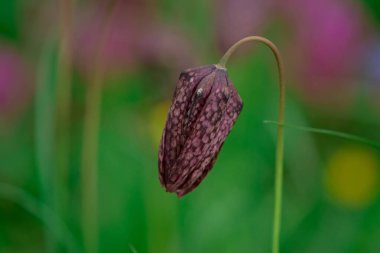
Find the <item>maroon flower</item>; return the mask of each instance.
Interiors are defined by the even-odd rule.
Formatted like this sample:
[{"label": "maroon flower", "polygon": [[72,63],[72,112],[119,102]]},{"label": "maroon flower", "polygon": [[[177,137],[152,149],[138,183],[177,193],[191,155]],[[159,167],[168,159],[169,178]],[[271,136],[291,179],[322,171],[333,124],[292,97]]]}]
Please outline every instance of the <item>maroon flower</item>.
[{"label": "maroon flower", "polygon": [[228,79],[226,70],[216,65],[209,65],[187,70],[181,73],[174,95],[171,107],[169,111],[165,128],[163,132],[159,152],[159,175],[161,184],[165,187],[168,192],[175,192],[180,198],[198,186],[210,170],[215,162],[218,154],[226,138],[233,126],[242,108],[243,104],[241,99],[231,81]]}]

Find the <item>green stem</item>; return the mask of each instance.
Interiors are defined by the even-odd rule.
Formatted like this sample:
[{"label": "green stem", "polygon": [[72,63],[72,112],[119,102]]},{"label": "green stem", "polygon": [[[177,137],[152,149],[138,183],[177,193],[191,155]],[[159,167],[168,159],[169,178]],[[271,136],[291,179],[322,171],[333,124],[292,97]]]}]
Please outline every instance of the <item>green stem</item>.
[{"label": "green stem", "polygon": [[100,116],[101,86],[102,77],[97,77],[90,85],[86,94],[86,98],[84,124],[83,140],[81,181],[82,189],[82,222],[84,245],[85,251],[91,253],[96,253],[98,250],[98,193],[97,161],[98,149],[98,135]]},{"label": "green stem", "polygon": [[98,252],[98,239],[99,235],[98,216],[98,168],[97,164],[98,156],[98,136],[100,120],[100,113],[103,73],[98,55],[95,60],[94,75],[88,86],[85,99],[84,131],[83,132],[81,180],[82,192],[82,223],[84,246],[85,251],[89,253],[94,253]]},{"label": "green stem", "polygon": [[221,59],[218,65],[220,68],[225,68],[227,62],[232,53],[236,51],[241,45],[247,42],[256,41],[260,42],[264,44],[270,48],[275,57],[279,73],[279,108],[278,121],[279,123],[277,133],[276,157],[275,164],[275,190],[273,227],[272,248],[272,253],[279,253],[280,228],[281,228],[282,199],[283,169],[284,143],[283,125],[285,114],[285,95],[284,72],[284,66],[282,58],[280,53],[277,47],[269,40],[265,38],[258,36],[250,36],[245,38],[244,38],[233,45],[225,54]]},{"label": "green stem", "polygon": [[99,39],[97,42],[96,52],[94,58],[94,68],[93,75],[89,83],[86,94],[85,103],[84,128],[83,137],[81,178],[82,188],[82,224],[85,252],[90,253],[98,253],[99,228],[98,219],[98,171],[98,151],[100,116],[100,112],[102,96],[102,86],[105,77],[103,55],[104,46],[109,33],[109,27],[113,11],[116,9],[116,0],[109,4],[108,14]]},{"label": "green stem", "polygon": [[58,214],[65,220],[68,197],[68,191],[66,188],[68,178],[69,162],[70,132],[70,111],[71,97],[72,63],[72,54],[71,56],[72,42],[71,31],[72,25],[73,9],[75,4],[73,0],[59,0],[59,7],[60,29],[59,58],[57,78],[57,111],[56,115],[57,125],[57,131],[56,135],[57,141],[57,153],[56,157],[57,173],[55,173],[56,194],[55,199],[55,208]]},{"label": "green stem", "polygon": [[[373,147],[377,149],[380,149],[380,143],[355,135],[345,133],[337,131],[325,129],[307,127],[288,124],[282,124],[282,126],[287,127],[293,128],[298,130],[317,133],[326,135],[333,136],[345,139],[352,141],[357,142]],[[269,124],[281,125],[279,124],[281,123],[274,121],[270,121],[266,120],[268,121],[264,121],[264,123]]]},{"label": "green stem", "polygon": [[[48,41],[45,46],[40,60],[37,78],[35,101],[35,145],[36,165],[38,172],[41,198],[42,202],[51,208],[54,206],[54,193],[51,189],[55,189],[53,181],[55,172],[52,168],[54,167],[53,156],[54,158],[54,108],[50,105],[55,104],[55,92],[57,60],[56,49],[56,41]],[[46,252],[56,252],[57,244],[50,231],[45,226],[45,236]]]}]

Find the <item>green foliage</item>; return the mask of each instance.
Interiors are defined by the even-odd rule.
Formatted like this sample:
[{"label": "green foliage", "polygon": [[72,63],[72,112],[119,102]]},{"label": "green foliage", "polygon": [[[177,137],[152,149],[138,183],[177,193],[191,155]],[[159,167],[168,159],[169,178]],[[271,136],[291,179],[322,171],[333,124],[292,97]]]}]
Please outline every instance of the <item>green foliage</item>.
[{"label": "green foliage", "polygon": [[[152,72],[152,65],[137,63],[120,75],[108,77],[104,86],[100,118],[98,163],[99,197],[100,252],[178,253],[237,252],[269,252],[272,232],[275,128],[262,123],[267,119],[276,119],[278,94],[276,69],[272,56],[267,49],[255,46],[253,50],[245,51],[229,62],[229,76],[242,96],[244,107],[240,117],[224,145],[215,166],[203,183],[193,192],[182,199],[165,192],[159,184],[157,169],[158,135],[152,128],[161,129],[168,110],[157,111],[163,101],[169,102],[179,73],[162,72],[159,78]],[[69,196],[67,217],[63,218],[54,209],[54,200],[55,114],[58,49],[57,41],[51,38],[43,38],[47,43],[35,50],[35,37],[20,36],[20,27],[24,27],[24,7],[28,5],[21,1],[0,1],[0,40],[9,39],[18,45],[25,45],[25,57],[33,67],[37,66],[34,94],[23,112],[8,121],[0,123],[0,252],[42,252],[45,248],[55,252],[81,252],[82,239],[80,223],[81,200],[80,191],[80,162],[82,143],[85,95],[87,90],[89,75],[75,65],[72,92],[70,143],[70,165],[66,189]],[[284,205],[281,244],[283,253],[298,252],[322,252],[326,253],[351,252],[375,253],[380,251],[378,236],[380,232],[380,201],[378,191],[371,200],[354,209],[333,197],[326,186],[326,171],[335,152],[347,146],[356,144],[337,138],[288,129],[285,132],[285,153]],[[297,88],[296,70],[289,68],[288,81],[286,123],[308,127],[315,126],[366,136],[372,141],[378,137],[378,109],[369,96],[360,97],[372,110],[363,110],[363,103],[354,104],[348,109],[325,111],[307,102]],[[164,0],[149,8],[158,8],[158,19],[170,24],[176,24],[178,29],[186,32],[204,64],[216,63],[220,57],[216,54],[213,18],[216,8],[212,1],[182,1]],[[380,9],[378,1],[364,0],[369,15],[379,17]],[[279,29],[267,36],[284,38],[288,36]],[[292,55],[286,50],[285,61],[291,64]],[[368,152],[375,159],[380,159],[379,152]],[[332,179],[339,184],[347,175]],[[374,168],[375,177],[380,175],[380,166]],[[287,41],[279,39],[279,43],[286,49]],[[348,190],[356,190],[355,185],[347,185]]]}]

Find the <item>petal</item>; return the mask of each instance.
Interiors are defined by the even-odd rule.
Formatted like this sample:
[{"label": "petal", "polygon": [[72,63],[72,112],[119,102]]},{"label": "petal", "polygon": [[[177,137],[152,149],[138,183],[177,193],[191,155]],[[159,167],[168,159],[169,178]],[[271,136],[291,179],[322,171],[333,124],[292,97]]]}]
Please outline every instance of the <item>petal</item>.
[{"label": "petal", "polygon": [[235,88],[231,84],[229,87],[230,97],[228,100],[222,120],[219,123],[217,127],[210,137],[212,141],[209,146],[207,153],[204,154],[204,158],[198,169],[192,170],[191,175],[188,176],[188,179],[177,191],[178,196],[181,197],[188,193],[197,187],[205,177],[210,170],[213,166],[221,149],[226,138],[231,130],[239,115],[243,107],[243,103]]},{"label": "petal", "polygon": [[230,96],[230,86],[227,85],[227,78],[224,70],[217,70],[217,74],[215,80],[212,91],[194,127],[192,132],[186,142],[184,147],[175,164],[169,171],[167,175],[167,191],[190,191],[192,186],[197,179],[202,178],[205,170],[210,170],[221,145],[216,137],[223,134],[223,141],[229,131],[220,133],[221,130],[224,130],[222,123],[225,116],[229,98],[235,98]]},{"label": "petal", "polygon": [[181,73],[179,81],[178,80],[171,107],[169,111],[168,116],[161,140],[159,152],[159,171],[161,184],[165,185],[164,178],[164,173],[165,169],[170,168],[174,163],[180,152],[181,144],[181,137],[183,134],[183,123],[186,111],[191,100],[193,94],[196,87],[203,78],[212,72],[215,67],[214,65],[208,65],[193,69],[189,69]]},{"label": "petal", "polygon": [[189,104],[185,114],[185,118],[183,126],[183,134],[182,136],[184,139],[183,143],[181,140],[181,145],[183,146],[190,133],[191,133],[195,123],[203,108],[209,96],[215,81],[215,77],[216,73],[212,72],[200,81],[195,90],[192,96],[191,101]]}]

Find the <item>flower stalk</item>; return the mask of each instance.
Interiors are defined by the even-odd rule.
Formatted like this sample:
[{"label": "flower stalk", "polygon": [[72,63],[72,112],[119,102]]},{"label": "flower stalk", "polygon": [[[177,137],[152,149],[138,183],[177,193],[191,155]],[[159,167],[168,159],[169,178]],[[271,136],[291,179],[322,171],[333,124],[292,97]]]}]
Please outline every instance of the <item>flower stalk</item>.
[{"label": "flower stalk", "polygon": [[273,229],[272,244],[272,253],[279,253],[279,246],[281,223],[282,201],[283,168],[284,144],[284,137],[283,130],[285,114],[285,94],[284,71],[284,65],[282,57],[277,47],[269,40],[265,38],[258,36],[250,36],[242,39],[229,48],[218,64],[221,68],[226,68],[226,64],[231,55],[243,44],[247,42],[260,42],[264,44],[270,48],[275,57],[279,74],[279,106],[278,121],[277,136],[275,168],[275,188],[274,211]]},{"label": "flower stalk", "polygon": [[65,220],[67,213],[67,205],[69,194],[68,190],[65,185],[67,184],[69,171],[70,141],[70,109],[71,103],[72,73],[72,34],[73,14],[75,7],[75,0],[61,0],[58,5],[60,21],[60,33],[59,56],[57,80],[57,90],[56,94],[57,98],[56,117],[57,124],[56,129],[57,133],[56,134],[57,141],[56,142],[57,151],[56,163],[57,171],[55,177],[56,190],[55,203],[55,208],[63,220]]},{"label": "flower stalk", "polygon": [[99,250],[99,224],[98,183],[98,156],[99,130],[101,115],[102,87],[106,77],[105,74],[104,51],[106,40],[110,34],[110,25],[114,12],[117,8],[117,4],[120,0],[114,0],[109,3],[108,8],[108,14],[103,27],[101,27],[101,34],[100,38],[97,42],[96,48],[97,50],[94,56],[93,74],[89,81],[89,85],[86,92],[85,105],[84,126],[81,163],[81,188],[82,210],[82,215],[81,220],[85,252],[90,253],[97,253]]},{"label": "flower stalk", "polygon": [[176,87],[159,148],[158,160],[159,178],[162,186],[169,192],[173,192],[182,197],[197,188],[212,168],[222,147],[225,140],[232,129],[243,107],[243,102],[233,84],[228,77],[226,64],[231,55],[244,43],[254,41],[260,42],[269,47],[275,56],[279,74],[279,86],[280,90],[276,155],[275,168],[275,192],[272,253],[279,253],[279,244],[281,220],[283,167],[284,145],[283,127],[285,111],[285,99],[284,66],[281,55],[277,47],[268,39],[258,36],[251,36],[242,39],[236,43],[227,51],[218,64],[212,65],[206,65],[182,71],[178,81]]}]

